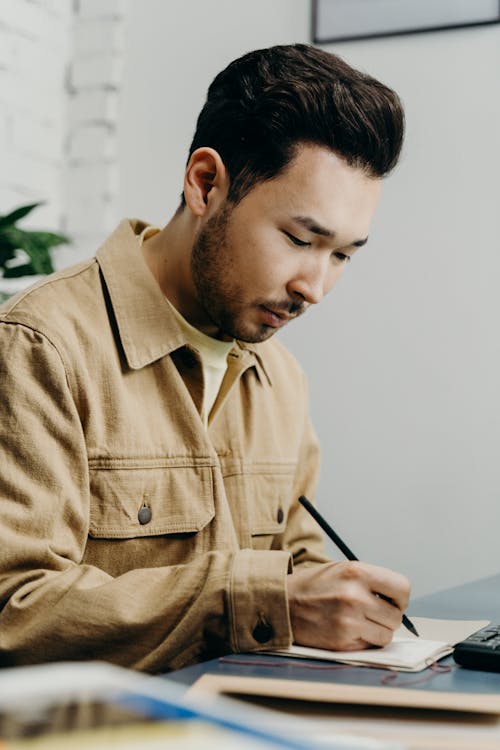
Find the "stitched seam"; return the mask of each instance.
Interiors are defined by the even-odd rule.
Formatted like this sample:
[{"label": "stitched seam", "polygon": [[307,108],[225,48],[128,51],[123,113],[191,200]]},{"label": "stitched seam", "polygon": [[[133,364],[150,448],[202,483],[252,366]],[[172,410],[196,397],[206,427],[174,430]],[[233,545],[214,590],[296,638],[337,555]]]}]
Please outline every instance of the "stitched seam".
[{"label": "stitched seam", "polygon": [[81,273],[85,271],[97,262],[96,258],[92,258],[84,265],[79,265],[71,272],[66,273],[64,272],[59,272],[63,275],[58,275],[55,277],[51,274],[46,279],[42,280],[33,287],[27,288],[16,301],[14,305],[4,314],[9,316],[24,299],[32,293],[46,286],[57,282],[76,277]]},{"label": "stitched seam", "polygon": [[211,468],[217,466],[213,457],[207,456],[196,457],[196,456],[174,456],[157,458],[141,457],[134,458],[128,457],[96,458],[88,458],[89,469],[99,471],[150,469],[161,468]]},{"label": "stitched seam", "polygon": [[16,321],[4,320],[0,320],[0,324],[17,326],[37,334],[41,336],[50,346],[56,353],[61,363],[65,376],[66,384],[74,400],[74,389],[69,381],[71,380],[66,362],[57,344],[43,331],[38,328],[28,324]]}]

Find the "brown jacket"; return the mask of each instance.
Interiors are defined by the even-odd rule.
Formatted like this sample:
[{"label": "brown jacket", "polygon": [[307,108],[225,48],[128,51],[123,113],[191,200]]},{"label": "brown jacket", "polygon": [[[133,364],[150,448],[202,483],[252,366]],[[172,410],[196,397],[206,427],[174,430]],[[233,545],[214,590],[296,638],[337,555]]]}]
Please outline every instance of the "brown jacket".
[{"label": "brown jacket", "polygon": [[5,304],[0,311],[0,651],[18,663],[93,657],[149,671],[171,670],[228,651],[238,652],[288,645],[291,638],[285,579],[292,566],[325,560],[319,532],[296,500],[301,493],[314,496],[318,457],[317,443],[309,422],[304,378],[294,359],[278,341],[236,347],[206,431],[199,414],[203,385],[200,362],[187,343],[140,251],[137,235],[144,227],[143,223],[123,221],[94,259],[54,275]]}]

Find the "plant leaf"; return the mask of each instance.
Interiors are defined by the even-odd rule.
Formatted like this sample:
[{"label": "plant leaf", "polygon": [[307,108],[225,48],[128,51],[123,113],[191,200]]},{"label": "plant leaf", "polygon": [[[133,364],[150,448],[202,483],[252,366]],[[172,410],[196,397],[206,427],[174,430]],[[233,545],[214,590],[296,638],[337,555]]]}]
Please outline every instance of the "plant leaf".
[{"label": "plant leaf", "polygon": [[0,227],[0,240],[15,250],[23,248],[26,235],[29,233],[14,226],[7,226],[3,227]]},{"label": "plant leaf", "polygon": [[42,205],[41,201],[36,203],[26,205],[18,208],[6,215],[0,216],[0,227],[12,225],[27,215],[38,206]]},{"label": "plant leaf", "polygon": [[7,241],[0,235],[0,268],[8,261],[14,258],[16,254],[16,248],[11,242]]},{"label": "plant leaf", "polygon": [[[5,277],[10,278],[25,275],[40,274],[44,275],[54,271],[50,250],[57,245],[70,244],[71,240],[66,236],[55,232],[24,230],[15,225],[18,221],[43,203],[37,203],[22,206],[3,216],[0,215],[0,269],[3,269]],[[29,257],[29,262],[24,262],[25,257],[17,251],[21,251]],[[14,261],[13,265],[8,261]]]},{"label": "plant leaf", "polygon": [[49,250],[45,245],[38,243],[31,235],[25,234],[27,235],[24,239],[23,250],[27,253],[30,258],[33,269],[33,273],[40,274],[48,274],[54,271],[50,255]]},{"label": "plant leaf", "polygon": [[21,264],[11,267],[5,269],[3,276],[5,278],[16,278],[24,276],[37,274],[30,262],[29,264]]},{"label": "plant leaf", "polygon": [[48,248],[51,247],[62,244],[70,244],[70,239],[66,236],[57,233],[36,231],[37,232],[29,232],[32,239]]}]

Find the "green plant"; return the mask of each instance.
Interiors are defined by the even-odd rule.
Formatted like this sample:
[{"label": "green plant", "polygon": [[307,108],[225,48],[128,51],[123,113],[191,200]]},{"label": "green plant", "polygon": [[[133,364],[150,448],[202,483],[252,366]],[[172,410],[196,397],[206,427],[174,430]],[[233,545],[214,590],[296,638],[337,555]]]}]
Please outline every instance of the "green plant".
[{"label": "green plant", "polygon": [[[54,246],[71,242],[66,236],[46,231],[29,231],[21,229],[17,226],[17,222],[26,216],[41,204],[36,203],[22,206],[5,215],[0,215],[0,268],[3,272],[3,278],[11,278],[37,274],[50,274],[54,269],[51,256],[51,250]],[[20,257],[25,258],[26,262],[20,261]],[[23,251],[24,255],[19,251]]]}]

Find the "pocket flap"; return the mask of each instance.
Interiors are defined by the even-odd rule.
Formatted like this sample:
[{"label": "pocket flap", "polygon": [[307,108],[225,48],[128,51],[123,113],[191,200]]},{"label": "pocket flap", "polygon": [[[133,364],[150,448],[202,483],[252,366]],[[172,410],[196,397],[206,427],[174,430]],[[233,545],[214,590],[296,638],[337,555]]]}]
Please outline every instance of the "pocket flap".
[{"label": "pocket flap", "polygon": [[147,536],[197,532],[206,526],[215,515],[211,467],[206,465],[187,465],[184,461],[181,465],[149,466],[90,468],[91,501],[89,535],[95,538],[129,538]]},{"label": "pocket flap", "polygon": [[276,466],[254,467],[248,478],[251,501],[251,535],[270,534],[278,534],[284,531],[290,505],[293,499],[293,483],[295,472],[295,465],[281,465]]}]

